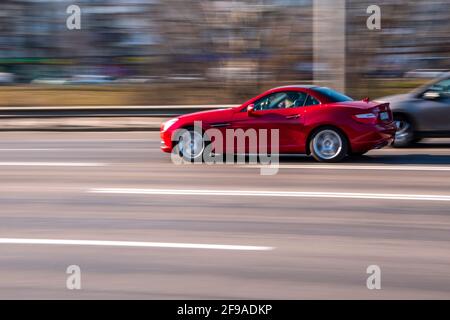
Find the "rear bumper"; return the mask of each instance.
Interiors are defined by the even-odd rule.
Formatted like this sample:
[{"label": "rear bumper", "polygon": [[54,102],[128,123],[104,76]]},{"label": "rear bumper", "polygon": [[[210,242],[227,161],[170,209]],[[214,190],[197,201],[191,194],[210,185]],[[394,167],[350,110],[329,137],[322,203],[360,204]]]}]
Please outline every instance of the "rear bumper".
[{"label": "rear bumper", "polygon": [[391,145],[394,141],[397,128],[393,122],[389,124],[378,125],[380,124],[375,125],[369,130],[364,134],[355,139],[351,143],[351,147],[353,152],[359,152],[366,151],[374,149],[380,149],[387,146]]},{"label": "rear bumper", "polygon": [[380,149],[390,145],[394,142],[394,141],[393,137],[392,139],[384,139],[378,143],[374,145],[372,149]]}]

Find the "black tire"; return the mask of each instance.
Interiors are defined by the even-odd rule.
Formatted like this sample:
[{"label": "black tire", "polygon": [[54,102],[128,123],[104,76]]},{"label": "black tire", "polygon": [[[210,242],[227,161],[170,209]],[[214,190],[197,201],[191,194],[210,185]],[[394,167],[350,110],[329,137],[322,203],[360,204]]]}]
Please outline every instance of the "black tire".
[{"label": "black tire", "polygon": [[[200,161],[203,162],[203,154],[205,150],[207,142],[204,137],[203,134],[198,131],[194,130],[194,128],[186,128],[181,130],[176,134],[178,139],[175,145],[176,151],[181,158],[188,162],[196,162]],[[194,139],[195,136],[196,142],[193,143],[198,145],[198,149],[194,148],[191,150],[184,150],[185,144],[183,144],[183,139],[190,139],[188,138]],[[199,135],[201,135],[201,139],[200,139]]]},{"label": "black tire", "polygon": [[314,132],[309,142],[309,145],[312,156],[319,162],[338,162],[342,160],[347,156],[348,152],[348,141],[344,134],[337,129],[333,127],[323,127]]},{"label": "black tire", "polygon": [[394,120],[397,126],[397,130],[393,146],[399,148],[407,147],[418,141],[414,134],[414,130],[412,122],[406,117],[401,115],[396,115],[398,116],[394,116]]}]

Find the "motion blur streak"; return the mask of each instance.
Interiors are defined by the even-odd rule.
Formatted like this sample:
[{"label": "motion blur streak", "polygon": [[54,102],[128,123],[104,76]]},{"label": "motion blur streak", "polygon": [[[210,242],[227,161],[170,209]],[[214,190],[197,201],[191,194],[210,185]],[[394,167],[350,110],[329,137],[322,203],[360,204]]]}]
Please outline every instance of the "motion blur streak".
[{"label": "motion blur streak", "polygon": [[42,166],[53,167],[94,167],[104,166],[107,164],[97,163],[84,163],[62,162],[0,162],[0,166],[33,166],[38,167]]},{"label": "motion blur streak", "polygon": [[[268,251],[194,250],[179,248],[140,247],[2,244],[0,259],[0,298],[139,299],[188,299],[203,298],[270,299],[335,298],[339,299],[450,298],[450,213],[448,201],[431,201],[336,198],[304,198],[207,195],[156,195],[89,193],[90,189],[110,188],[184,190],[275,190],[279,192],[321,192],[424,195],[445,195],[450,189],[450,171],[321,170],[305,168],[283,169],[275,176],[260,176],[257,169],[230,165],[175,165],[158,150],[160,141],[158,132],[9,133],[0,134],[0,149],[66,149],[43,151],[10,151],[0,153],[0,161],[109,163],[104,167],[0,167],[0,239],[80,239],[140,242],[243,245],[276,248]],[[421,142],[415,149],[383,149],[370,152],[367,156],[350,159],[343,165],[382,166],[447,167],[450,163],[449,140]],[[67,291],[65,281],[67,266],[76,264],[82,269],[83,290]],[[382,290],[368,290],[366,286],[368,265],[379,265],[382,273]],[[280,157],[281,165],[304,166],[315,165],[312,159],[302,156]],[[135,152],[122,152],[129,147]]]},{"label": "motion blur streak", "polygon": [[168,195],[207,195],[234,196],[248,196],[271,197],[290,197],[313,198],[338,198],[361,199],[374,199],[397,200],[437,201],[450,201],[450,195],[431,195],[409,194],[355,193],[318,192],[290,192],[264,191],[260,190],[256,191],[242,190],[190,190],[168,189],[132,189],[110,188],[91,189],[90,192],[95,193],[128,194]]},{"label": "motion blur streak", "polygon": [[110,241],[88,240],[78,240],[56,239],[30,239],[8,238],[0,238],[0,244],[16,244],[39,245],[56,245],[89,246],[102,246],[125,247],[146,247],[169,248],[198,249],[221,250],[231,250],[254,251],[263,251],[272,250],[272,247],[249,246],[239,245],[229,245],[207,244],[179,243],[170,243],[148,242],[126,241]]},{"label": "motion blur streak", "polygon": [[[374,166],[374,165],[369,166],[365,165],[326,165],[323,164],[319,165],[280,165],[280,169],[305,169],[328,170],[374,170],[401,171],[450,171],[450,166],[445,167],[441,166],[419,166],[397,165],[393,166],[385,165]],[[243,166],[241,167],[256,168],[260,168],[263,166],[257,165],[249,165],[247,166]]]}]

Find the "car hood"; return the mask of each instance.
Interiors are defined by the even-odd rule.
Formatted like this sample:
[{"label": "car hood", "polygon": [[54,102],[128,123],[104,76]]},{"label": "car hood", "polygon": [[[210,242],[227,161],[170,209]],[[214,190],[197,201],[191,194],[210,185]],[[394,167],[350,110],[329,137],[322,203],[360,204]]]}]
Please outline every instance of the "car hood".
[{"label": "car hood", "polygon": [[188,114],[182,115],[178,117],[180,120],[189,121],[203,121],[208,122],[226,119],[231,119],[232,116],[234,112],[234,108],[226,108],[222,109],[218,109],[202,111],[197,112]]}]

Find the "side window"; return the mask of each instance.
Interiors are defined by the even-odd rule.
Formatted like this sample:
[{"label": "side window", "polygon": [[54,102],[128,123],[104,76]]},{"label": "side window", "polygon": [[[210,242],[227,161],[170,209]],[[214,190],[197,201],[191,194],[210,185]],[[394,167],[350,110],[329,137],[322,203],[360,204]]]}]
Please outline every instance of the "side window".
[{"label": "side window", "polygon": [[309,94],[306,100],[305,105],[305,106],[309,106],[316,105],[320,104],[320,103],[317,99],[310,95]]},{"label": "side window", "polygon": [[305,106],[305,105],[307,98],[308,94],[303,92],[296,92],[295,94],[297,95],[293,105],[292,107],[301,107]]},{"label": "side window", "polygon": [[284,92],[277,92],[279,93],[274,93],[264,97],[254,103],[255,108],[254,109],[258,111],[276,109],[280,109],[278,108],[283,107],[283,102],[287,96],[288,95]]},{"label": "side window", "polygon": [[302,92],[286,92],[279,92],[271,94],[262,98],[254,103],[255,108],[254,109],[259,111],[264,110],[271,110],[288,108],[301,107],[304,105],[307,96],[308,95]]}]

